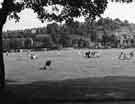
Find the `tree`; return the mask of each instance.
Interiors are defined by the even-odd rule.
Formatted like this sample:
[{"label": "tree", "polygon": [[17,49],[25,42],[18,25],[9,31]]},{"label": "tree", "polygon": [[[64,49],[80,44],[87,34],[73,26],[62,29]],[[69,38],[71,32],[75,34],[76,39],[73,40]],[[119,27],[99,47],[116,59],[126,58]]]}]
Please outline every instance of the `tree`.
[{"label": "tree", "polygon": [[[0,83],[0,87],[3,88],[4,88],[5,82],[5,72],[3,56],[3,51],[2,44],[3,46],[2,39],[2,32],[3,26],[5,23],[8,16],[9,16],[10,20],[12,18],[16,20],[17,21],[19,21],[19,18],[18,13],[25,9],[25,8],[29,8],[33,9],[34,12],[38,14],[38,18],[43,22],[46,20],[50,21],[54,20],[58,22],[58,21],[61,22],[64,20],[68,20],[74,17],[79,17],[83,15],[85,17],[90,17],[94,18],[97,16],[99,16],[103,13],[107,6],[107,0],[3,0],[2,5],[0,9],[0,46]],[[45,7],[49,7],[47,6],[52,6],[52,13],[48,13]],[[60,6],[62,6],[62,10],[59,9]],[[59,12],[61,13],[58,13]]]},{"label": "tree", "polygon": [[70,36],[66,33],[61,33],[61,38],[60,36],[59,44],[63,45],[61,46],[64,47],[70,47],[71,45],[71,40]]},{"label": "tree", "polygon": [[132,0],[111,0],[112,2],[116,2],[125,3],[129,3],[134,1]]},{"label": "tree", "polygon": [[30,38],[26,38],[24,41],[24,48],[28,49],[32,48],[33,44],[33,40]]},{"label": "tree", "polygon": [[19,39],[15,38],[11,38],[9,44],[8,43],[9,48],[15,50],[21,48],[21,41]]},{"label": "tree", "polygon": [[52,41],[56,44],[58,44],[58,42],[60,38],[59,30],[60,32],[59,27],[57,23],[51,23],[53,24],[48,24],[47,27],[47,34],[48,32],[51,36]]},{"label": "tree", "polygon": [[110,37],[111,44],[113,48],[116,48],[117,46],[117,35],[116,37],[113,33]]},{"label": "tree", "polygon": [[76,34],[77,32],[77,30],[79,26],[79,22],[77,21],[73,21],[75,20],[71,19],[67,21],[66,22],[64,25],[65,26],[68,33],[71,34]]}]

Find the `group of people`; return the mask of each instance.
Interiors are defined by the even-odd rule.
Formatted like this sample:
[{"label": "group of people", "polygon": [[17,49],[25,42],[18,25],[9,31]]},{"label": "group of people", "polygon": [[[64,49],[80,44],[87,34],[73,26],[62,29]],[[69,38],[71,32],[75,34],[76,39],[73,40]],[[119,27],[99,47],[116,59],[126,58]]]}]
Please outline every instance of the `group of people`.
[{"label": "group of people", "polygon": [[30,59],[33,60],[33,59],[37,59],[38,57],[36,54],[32,53],[30,55]]},{"label": "group of people", "polygon": [[[44,65],[39,69],[44,70],[50,69],[50,65],[51,67],[52,61],[50,60],[46,60],[44,64]],[[38,56],[37,55],[33,53],[29,50],[29,51],[26,52],[26,54],[28,57],[29,58],[32,60],[37,59],[38,59]],[[7,56],[9,56],[9,52],[8,51],[4,54]],[[21,51],[20,54],[22,53]]]},{"label": "group of people", "polygon": [[[44,70],[50,69],[51,64],[51,60],[49,60],[45,61],[45,64],[39,69]],[[31,60],[36,59],[38,59],[38,56],[36,54],[32,53],[31,52],[30,50],[29,52],[28,50],[27,55],[29,55]]]},{"label": "group of people", "polygon": [[38,59],[38,56],[30,51],[29,49],[27,52],[27,57],[28,55],[31,60],[36,59]]},{"label": "group of people", "polygon": [[[133,56],[134,58],[134,52],[133,51],[127,52],[129,53],[122,51],[119,56],[118,58],[121,60],[128,60],[132,58]],[[90,58],[96,58],[100,57],[100,56],[99,52],[97,52],[94,50],[90,50],[86,52],[85,53],[85,57]],[[51,60],[47,60],[46,62],[45,60],[45,64],[39,69],[45,70],[50,69],[50,68],[52,61]],[[28,55],[31,60],[36,59],[38,59],[38,56],[30,51],[27,52],[27,57]],[[8,54],[10,53],[6,52],[6,56],[10,55]]]},{"label": "group of people", "polygon": [[[124,51],[121,52],[118,58],[121,60],[128,60],[134,57],[134,53],[133,50],[131,51],[127,53],[128,52],[122,52]],[[86,52],[85,53],[85,57],[90,58],[95,58],[100,57],[100,56],[99,52],[98,52],[91,50]]]},{"label": "group of people", "polygon": [[133,58],[134,54],[134,52],[132,51],[128,53],[124,52],[121,52],[119,58],[121,60],[128,60],[132,58]]},{"label": "group of people", "polygon": [[91,51],[85,52],[85,56],[88,58],[95,58],[100,56],[98,52],[90,50]]}]

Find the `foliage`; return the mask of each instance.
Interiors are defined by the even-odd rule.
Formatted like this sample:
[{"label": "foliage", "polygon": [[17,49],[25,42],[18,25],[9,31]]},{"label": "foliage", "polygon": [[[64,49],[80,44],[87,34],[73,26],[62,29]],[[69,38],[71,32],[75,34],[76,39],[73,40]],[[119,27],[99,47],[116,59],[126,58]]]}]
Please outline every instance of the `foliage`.
[{"label": "foliage", "polygon": [[[67,20],[67,21],[73,18],[74,17],[79,17],[83,15],[83,16],[93,18],[91,19],[95,19],[96,16],[101,16],[99,15],[103,14],[103,13],[107,6],[107,0],[74,0],[76,1],[70,0],[4,0],[2,4],[1,13],[4,13],[4,17],[5,16],[11,15],[8,17],[16,19],[16,21],[19,21],[20,18],[18,14],[20,12],[26,8],[30,8],[33,9],[34,12],[38,14],[38,18],[43,22],[47,20],[50,21],[54,20],[58,22],[62,22],[63,20]],[[51,7],[52,9],[52,13],[46,11],[48,10],[48,9],[44,7]],[[4,20],[3,22],[5,22]]]},{"label": "foliage", "polygon": [[[84,23],[81,23],[77,21],[72,21],[72,22],[59,25],[56,23],[48,24],[47,27],[30,29],[23,30],[9,31],[3,33],[3,38],[6,39],[11,40],[12,38],[17,39],[25,39],[25,43],[24,47],[21,44],[20,48],[28,48],[33,47],[33,48],[37,46],[37,47],[45,48],[49,47],[48,48],[55,46],[53,45],[67,47],[73,46],[74,43],[71,42],[75,39],[73,38],[74,34],[76,36],[76,40],[78,40],[77,45],[78,43],[78,47],[82,47],[89,46],[86,44],[89,44],[87,39],[91,40],[93,42],[101,42],[102,44],[103,45],[108,44],[108,43],[113,45],[113,47],[117,47],[117,38],[114,33],[119,29],[127,27],[131,33],[135,29],[135,25],[133,24],[128,23],[128,21],[122,21],[119,19],[118,18],[113,20],[110,18],[101,18],[97,21],[92,21],[92,22],[88,19],[86,19]],[[34,44],[29,46],[27,42],[28,41],[31,41],[28,39],[33,39]],[[81,37],[82,41],[79,40],[81,39],[77,37]],[[34,29],[35,33],[32,32]],[[81,46],[80,45],[80,44],[85,44]],[[103,34],[103,35],[100,33],[101,31]],[[24,40],[19,40],[22,41]],[[28,42],[30,43],[32,42]],[[34,46],[35,44],[36,46]]]}]

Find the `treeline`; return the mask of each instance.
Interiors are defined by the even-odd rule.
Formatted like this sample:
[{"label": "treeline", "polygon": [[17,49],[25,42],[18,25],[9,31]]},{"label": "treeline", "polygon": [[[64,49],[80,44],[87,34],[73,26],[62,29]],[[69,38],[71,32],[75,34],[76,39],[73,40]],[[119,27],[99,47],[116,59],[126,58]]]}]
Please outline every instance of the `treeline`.
[{"label": "treeline", "polygon": [[133,24],[131,24],[127,21],[122,21],[119,19],[103,18],[101,18],[97,21],[92,21],[88,19],[85,19],[85,22],[82,23],[77,21],[70,20],[63,24],[58,25],[57,23],[48,24],[46,27],[42,28],[37,28],[21,30],[13,31],[7,31],[3,33],[3,45],[4,49],[8,50],[13,49],[27,49],[34,48],[32,49],[49,48],[59,48],[66,47],[85,48],[96,48],[96,47],[100,48],[113,47],[117,48],[120,47],[121,35],[123,37],[124,35],[124,39],[128,39],[128,36],[133,36],[131,37],[130,38],[130,42],[132,45],[130,43],[130,48],[132,46],[134,46],[134,39],[135,25]]}]

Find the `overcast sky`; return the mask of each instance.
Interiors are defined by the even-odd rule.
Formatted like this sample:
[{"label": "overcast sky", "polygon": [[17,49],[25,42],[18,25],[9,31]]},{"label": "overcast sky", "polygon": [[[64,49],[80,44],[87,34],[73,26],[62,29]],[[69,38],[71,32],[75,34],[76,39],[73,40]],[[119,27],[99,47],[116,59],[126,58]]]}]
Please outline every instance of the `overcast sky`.
[{"label": "overcast sky", "polygon": [[[127,20],[131,23],[135,23],[135,3],[126,4],[118,3],[110,3],[109,2],[108,7],[102,16],[103,17],[109,17],[113,19],[118,18],[122,20]],[[32,12],[34,11],[30,10],[25,10],[20,13],[21,18],[19,23],[15,23],[14,20],[7,20],[6,24],[4,26],[4,30],[13,30],[29,28],[40,27],[46,26],[47,23],[45,22],[46,23],[41,23],[36,17],[37,15]],[[82,19],[79,20],[82,21]]]}]

